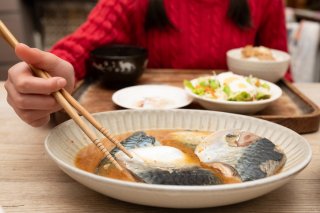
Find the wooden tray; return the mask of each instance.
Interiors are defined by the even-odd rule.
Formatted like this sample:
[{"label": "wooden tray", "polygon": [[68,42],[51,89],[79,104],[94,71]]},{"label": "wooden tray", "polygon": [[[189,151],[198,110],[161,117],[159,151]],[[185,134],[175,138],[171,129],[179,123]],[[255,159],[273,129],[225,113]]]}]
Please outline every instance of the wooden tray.
[{"label": "wooden tray", "polygon": [[[316,104],[315,104],[304,95],[294,86],[290,83],[284,80],[282,80],[277,83],[283,91],[281,98],[262,111],[252,116],[277,123],[289,128],[299,133],[308,133],[318,131],[320,120],[320,111]],[[111,99],[112,95],[118,88],[107,88],[100,82],[96,82],[84,81],[75,91],[73,95],[88,111],[92,113],[104,111],[117,110],[122,109],[113,103]],[[211,73],[209,71],[199,70],[178,70],[162,69],[160,70],[148,70],[141,78],[137,84],[167,84],[182,87],[182,81],[185,79],[192,79],[202,74],[207,75]],[[64,112],[59,112],[54,115],[55,123],[60,123],[68,118]],[[205,109],[196,103],[193,103],[184,108],[188,109]]]},{"label": "wooden tray", "polygon": [[301,134],[304,133],[316,132],[319,128],[320,118],[320,112],[318,106],[303,94],[293,85],[289,82],[284,80],[280,80],[277,84],[282,89],[283,93],[280,99],[255,115],[253,116],[255,117],[274,122],[289,128]]}]

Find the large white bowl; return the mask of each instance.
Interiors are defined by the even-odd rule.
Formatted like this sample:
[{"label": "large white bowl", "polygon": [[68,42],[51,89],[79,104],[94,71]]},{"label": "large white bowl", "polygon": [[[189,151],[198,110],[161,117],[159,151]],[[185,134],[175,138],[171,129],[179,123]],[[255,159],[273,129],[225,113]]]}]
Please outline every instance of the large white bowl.
[{"label": "large white bowl", "polygon": [[276,59],[275,61],[269,61],[253,60],[242,58],[241,53],[242,48],[238,48],[236,49],[232,49],[227,52],[227,63],[229,70],[235,73],[246,76],[252,75],[259,78],[272,82],[275,82],[281,79],[285,74],[288,69],[290,62],[290,55],[287,53],[279,50],[271,49],[272,53]]},{"label": "large white bowl", "polygon": [[149,129],[179,129],[210,130],[210,131],[233,128],[237,128],[253,132],[261,136],[268,138],[283,149],[287,157],[287,161],[282,171],[278,174],[265,178],[253,181],[242,183],[207,186],[185,186],[155,185],[122,181],[95,175],[77,168],[74,164],[74,160],[77,153],[80,149],[91,143],[76,125],[73,121],[68,121],[54,128],[45,140],[45,147],[48,154],[63,171],[80,183],[96,191],[108,196],[121,200],[138,204],[162,207],[185,208],[190,208],[211,207],[232,204],[252,199],[265,194],[285,184],[308,165],[311,159],[311,149],[307,141],[301,136],[291,130],[279,125],[266,121],[247,116],[218,112],[195,110],[180,110],[124,110],[99,113],[94,115],[101,123],[113,133],[123,133],[129,131]]},{"label": "large white bowl", "polygon": [[[269,99],[253,101],[234,101],[220,100],[216,100],[209,98],[200,96],[193,93],[189,88],[185,87],[185,89],[190,96],[197,102],[206,109],[218,111],[229,112],[233,113],[246,114],[253,114],[263,109],[281,97],[282,93],[282,91],[280,87],[272,83],[267,81],[261,80],[261,82],[269,84],[271,96]],[[192,85],[196,85],[198,80],[202,78],[198,78],[191,80]]]}]

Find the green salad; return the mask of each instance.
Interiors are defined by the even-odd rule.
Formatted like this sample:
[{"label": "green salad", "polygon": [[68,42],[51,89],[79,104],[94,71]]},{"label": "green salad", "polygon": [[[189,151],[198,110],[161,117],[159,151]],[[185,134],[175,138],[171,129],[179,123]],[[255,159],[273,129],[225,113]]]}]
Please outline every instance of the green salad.
[{"label": "green salad", "polygon": [[215,73],[211,76],[200,77],[191,81],[187,80],[184,80],[184,86],[194,94],[203,97],[215,100],[240,101],[253,101],[269,99],[271,97],[270,88],[268,83],[257,78],[251,76],[247,77],[235,74],[231,72],[227,72],[216,75]]}]

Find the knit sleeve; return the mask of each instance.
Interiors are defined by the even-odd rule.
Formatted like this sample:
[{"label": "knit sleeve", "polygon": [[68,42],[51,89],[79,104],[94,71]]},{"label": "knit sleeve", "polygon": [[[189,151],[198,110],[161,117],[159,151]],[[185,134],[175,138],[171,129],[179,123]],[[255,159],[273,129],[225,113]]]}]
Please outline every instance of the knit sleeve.
[{"label": "knit sleeve", "polygon": [[69,62],[73,65],[75,71],[76,79],[82,79],[85,75],[85,62],[89,55],[90,51],[102,45],[110,43],[131,43],[131,33],[132,25],[130,22],[130,14],[129,10],[131,9],[133,0],[100,0],[89,15],[85,23],[80,26],[75,32],[62,39],[55,44],[50,51],[52,53]]},{"label": "knit sleeve", "polygon": [[271,0],[273,1],[266,0],[267,7],[263,7],[263,11],[260,12],[264,14],[262,21],[258,30],[258,34],[256,42],[256,45],[261,45],[280,50],[287,51],[287,38],[284,13],[285,11],[284,7],[283,0]]}]

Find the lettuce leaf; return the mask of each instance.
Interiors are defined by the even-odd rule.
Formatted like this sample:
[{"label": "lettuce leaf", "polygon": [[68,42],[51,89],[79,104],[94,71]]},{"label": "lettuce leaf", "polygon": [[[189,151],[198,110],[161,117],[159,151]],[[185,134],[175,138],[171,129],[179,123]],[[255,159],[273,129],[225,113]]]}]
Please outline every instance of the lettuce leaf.
[{"label": "lettuce leaf", "polygon": [[268,99],[272,96],[271,95],[266,93],[261,92],[257,92],[256,97],[257,100],[261,100]]},{"label": "lettuce leaf", "polygon": [[248,93],[244,91],[241,92],[236,94],[231,97],[228,98],[229,101],[252,101],[253,99],[253,97]]}]

